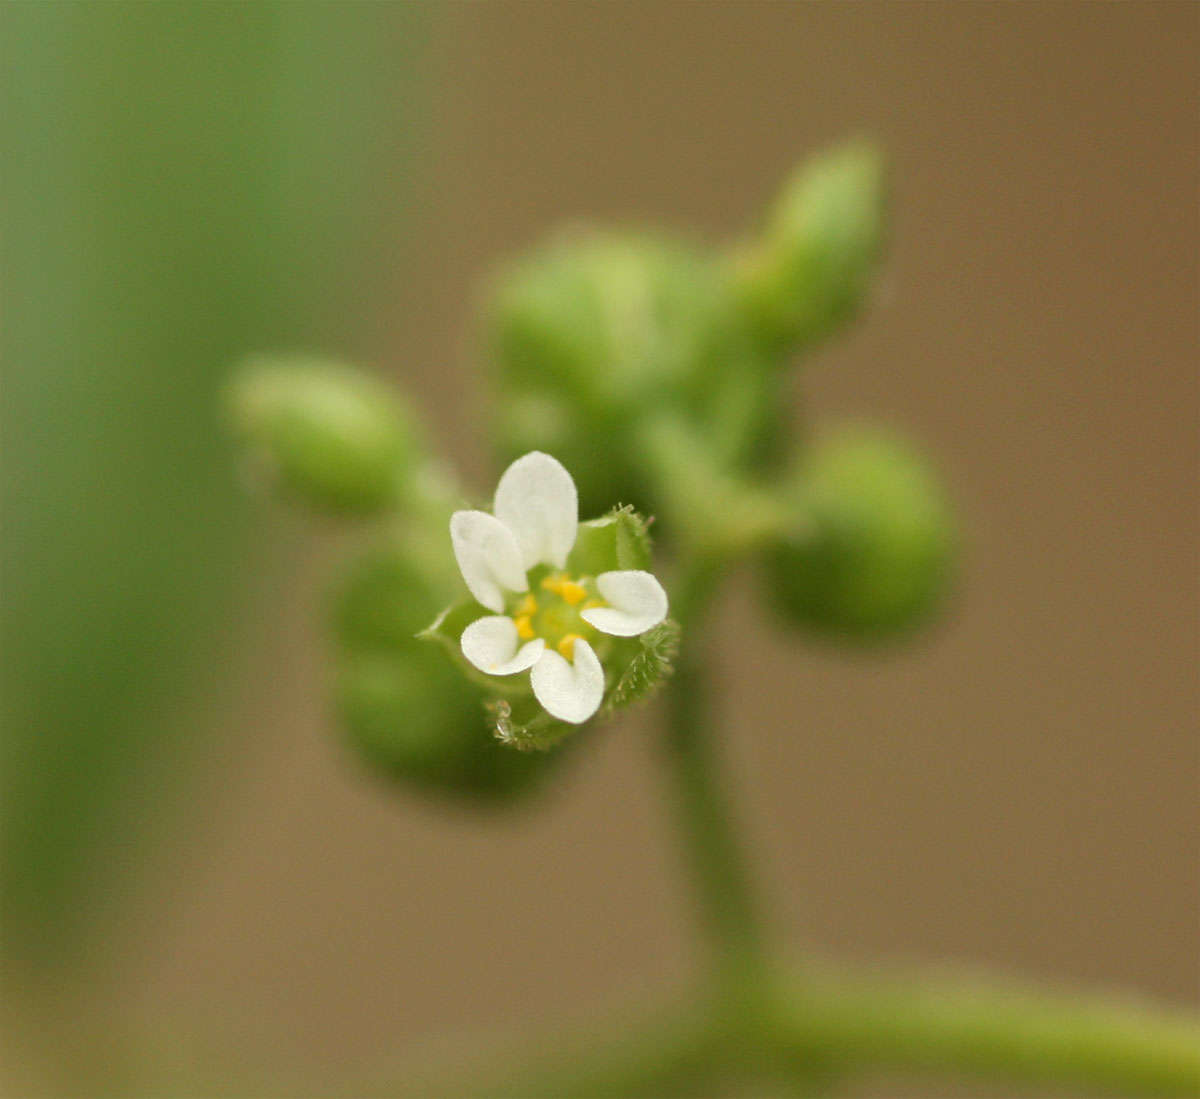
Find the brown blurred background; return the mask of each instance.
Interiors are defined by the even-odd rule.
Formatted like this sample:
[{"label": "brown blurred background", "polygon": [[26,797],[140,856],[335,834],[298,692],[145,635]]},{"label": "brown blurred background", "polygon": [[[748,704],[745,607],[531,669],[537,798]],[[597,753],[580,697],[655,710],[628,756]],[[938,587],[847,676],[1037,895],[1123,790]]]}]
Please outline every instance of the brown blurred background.
[{"label": "brown blurred background", "polygon": [[[417,50],[428,87],[415,108],[418,149],[404,163],[411,207],[388,218],[389,171],[376,181],[382,214],[362,295],[373,306],[350,353],[382,365],[423,401],[449,455],[490,486],[471,318],[486,274],[566,219],[653,223],[723,241],[745,229],[799,158],[850,132],[875,134],[892,155],[896,192],[893,250],[878,308],[810,362],[794,389],[797,416],[885,420],[924,442],[946,472],[969,539],[964,584],[949,620],[913,648],[857,657],[777,634],[759,610],[750,577],[734,583],[719,615],[731,779],[781,940],[853,959],[946,959],[1061,984],[1110,987],[1196,1003],[1200,884],[1197,508],[1200,13],[1194,4],[487,4],[429,8]],[[342,547],[288,523],[276,581],[246,616],[263,620],[252,644],[230,642],[207,726],[213,741],[177,840],[157,853],[97,979],[104,1010],[209,1048],[291,1063],[297,1078],[338,1078],[342,1069],[384,1061],[405,1043],[447,1031],[577,1017],[629,990],[682,977],[694,960],[688,904],[659,796],[653,712],[608,730],[546,798],[515,816],[487,820],[386,793],[340,752],[325,711],[318,594]]]}]

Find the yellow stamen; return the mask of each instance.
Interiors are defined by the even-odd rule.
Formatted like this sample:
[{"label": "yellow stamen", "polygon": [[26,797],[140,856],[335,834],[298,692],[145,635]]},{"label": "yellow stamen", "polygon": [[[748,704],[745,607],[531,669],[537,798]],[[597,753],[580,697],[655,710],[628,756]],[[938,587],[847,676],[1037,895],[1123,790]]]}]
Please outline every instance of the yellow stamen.
[{"label": "yellow stamen", "polygon": [[541,582],[542,588],[553,593],[558,594],[562,585],[566,579],[564,575],[560,574],[549,574]]},{"label": "yellow stamen", "polygon": [[532,593],[527,593],[517,607],[515,611],[515,616],[531,616],[537,613],[538,609],[538,604]]},{"label": "yellow stamen", "polygon": [[534,639],[535,633],[530,616],[524,613],[513,619],[516,627],[519,638],[523,641],[528,641]]},{"label": "yellow stamen", "polygon": [[573,653],[576,641],[581,640],[580,635],[573,633],[568,633],[562,637],[557,646],[559,653],[565,658],[569,660],[573,660]]},{"label": "yellow stamen", "polygon": [[565,579],[561,581],[558,589],[558,593],[564,601],[573,606],[584,600],[587,596],[587,592],[585,588],[576,582]]}]

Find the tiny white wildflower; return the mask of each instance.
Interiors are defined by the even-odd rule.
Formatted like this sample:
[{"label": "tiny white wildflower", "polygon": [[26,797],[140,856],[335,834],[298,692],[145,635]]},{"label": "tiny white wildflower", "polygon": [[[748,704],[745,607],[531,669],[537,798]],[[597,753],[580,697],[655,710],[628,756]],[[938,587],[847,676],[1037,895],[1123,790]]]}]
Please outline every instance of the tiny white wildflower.
[{"label": "tiny white wildflower", "polygon": [[[460,644],[467,661],[483,672],[504,677],[530,670],[532,691],[544,710],[561,721],[580,724],[596,713],[603,698],[606,676],[592,643],[602,644],[596,633],[631,638],[652,629],[666,619],[668,602],[664,589],[651,573],[640,570],[608,571],[595,576],[571,576],[565,571],[578,531],[578,495],[570,474],[554,457],[534,451],[516,460],[501,477],[494,499],[493,514],[475,510],[455,512],[450,521],[452,545],[463,578],[474,599],[497,614],[480,618],[465,627]],[[532,592],[528,575],[532,569],[543,574]]]}]

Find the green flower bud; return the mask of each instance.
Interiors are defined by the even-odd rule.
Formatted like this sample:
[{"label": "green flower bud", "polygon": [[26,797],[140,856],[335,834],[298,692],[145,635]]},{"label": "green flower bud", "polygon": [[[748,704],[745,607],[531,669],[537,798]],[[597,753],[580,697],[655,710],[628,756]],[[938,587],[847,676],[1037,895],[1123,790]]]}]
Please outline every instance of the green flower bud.
[{"label": "green flower bud", "polygon": [[[651,237],[576,230],[558,237],[504,274],[496,285],[486,318],[487,342],[498,373],[498,445],[505,462],[534,449],[553,453],[574,472],[584,512],[598,512],[620,499],[650,509],[657,502],[647,496],[648,478],[635,441],[638,424],[648,414],[670,407],[699,416],[713,403],[713,378],[736,365],[733,304],[723,268],[689,247]],[[716,402],[717,415],[726,415],[738,401]]]},{"label": "green flower bud", "polygon": [[340,364],[306,356],[254,359],[243,368],[230,386],[229,400],[235,425],[257,458],[285,492],[317,509],[331,512],[364,514],[380,511],[400,498],[414,466],[419,448],[415,420],[399,394],[381,380]]},{"label": "green flower bud", "polygon": [[505,383],[532,383],[571,397],[598,412],[623,411],[654,393],[674,393],[689,380],[709,351],[723,291],[717,269],[697,252],[678,244],[651,237],[576,230],[558,237],[508,272],[498,283],[488,317],[489,341]]},{"label": "green flower bud", "polygon": [[425,791],[497,805],[529,791],[558,761],[562,752],[516,753],[500,743],[490,730],[482,692],[468,686],[437,650],[414,640],[392,652],[343,653],[338,663],[335,688],[337,711],[351,747],[375,772]]},{"label": "green flower bud", "polygon": [[475,800],[500,801],[527,789],[549,765],[530,761],[500,745],[493,734],[486,693],[464,680],[444,655],[415,637],[459,584],[451,561],[439,568],[418,530],[410,529],[366,550],[349,570],[333,601],[332,625],[338,648],[335,694],[337,712],[352,748],[372,769],[416,787]]},{"label": "green flower bud", "polygon": [[880,639],[909,631],[928,618],[938,606],[948,586],[957,545],[952,510],[935,475],[922,456],[900,440],[878,429],[844,428],[819,445],[806,462],[794,490],[797,518],[795,538],[774,547],[767,559],[768,601],[790,623],[849,641]]},{"label": "green flower bud", "polygon": [[451,564],[447,567],[441,558],[434,558],[420,540],[411,536],[404,538],[399,537],[368,548],[351,566],[335,597],[333,609],[333,627],[336,638],[345,648],[357,650],[403,651],[459,587]]},{"label": "green flower bud", "polygon": [[873,144],[862,140],[845,143],[804,164],[784,187],[760,238],[749,243],[737,258],[735,275],[748,327],[768,346],[788,351],[809,344],[837,330],[854,317],[866,297],[881,254],[886,225],[886,176],[883,155]]}]

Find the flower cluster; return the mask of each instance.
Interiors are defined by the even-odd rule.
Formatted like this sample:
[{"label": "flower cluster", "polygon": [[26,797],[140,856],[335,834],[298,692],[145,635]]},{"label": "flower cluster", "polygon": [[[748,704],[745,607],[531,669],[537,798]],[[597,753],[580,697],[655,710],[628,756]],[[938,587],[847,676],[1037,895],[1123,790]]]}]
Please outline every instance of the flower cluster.
[{"label": "flower cluster", "polygon": [[597,713],[605,693],[605,676],[601,658],[606,637],[638,637],[665,621],[669,600],[654,575],[644,570],[609,570],[594,576],[569,574],[566,567],[579,530],[577,490],[569,473],[554,457],[533,451],[514,462],[499,479],[492,513],[477,510],[455,511],[450,522],[451,543],[464,581],[475,600],[495,614],[477,618],[464,628],[460,643],[465,660],[487,675],[512,676],[529,670],[532,692],[545,711],[558,720],[578,725]]}]

